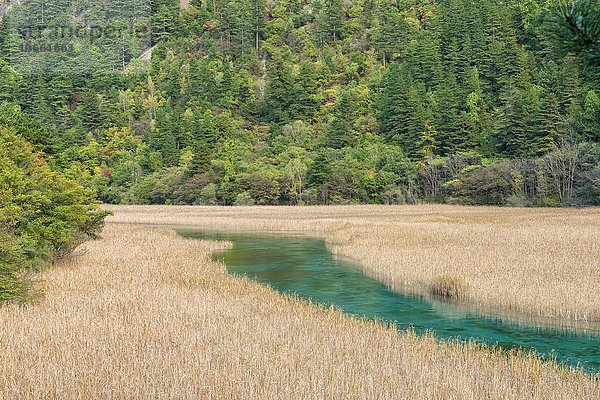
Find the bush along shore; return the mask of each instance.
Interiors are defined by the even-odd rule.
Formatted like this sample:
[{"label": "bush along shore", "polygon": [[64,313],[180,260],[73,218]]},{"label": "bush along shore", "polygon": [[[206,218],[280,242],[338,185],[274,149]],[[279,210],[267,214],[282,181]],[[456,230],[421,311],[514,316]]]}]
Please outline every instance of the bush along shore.
[{"label": "bush along shore", "polygon": [[68,254],[78,245],[87,239],[95,237],[101,230],[107,212],[100,210],[94,199],[95,193],[91,188],[85,188],[74,180],[52,169],[43,158],[29,143],[6,128],[0,125],[0,303],[11,301],[23,302],[31,298],[30,281],[33,272],[44,270],[55,260]]}]

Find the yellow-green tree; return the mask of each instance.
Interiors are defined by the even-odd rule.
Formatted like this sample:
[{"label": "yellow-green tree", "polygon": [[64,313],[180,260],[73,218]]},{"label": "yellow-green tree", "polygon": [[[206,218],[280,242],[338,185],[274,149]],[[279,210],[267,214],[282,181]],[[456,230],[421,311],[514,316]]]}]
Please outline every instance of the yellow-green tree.
[{"label": "yellow-green tree", "polygon": [[65,255],[87,238],[95,236],[99,231],[106,213],[99,210],[93,199],[93,191],[85,188],[76,182],[51,169],[41,153],[35,152],[31,144],[12,133],[6,127],[0,126],[0,266],[0,301],[22,298],[25,290],[21,272],[28,268],[40,269],[48,265],[53,259]]}]

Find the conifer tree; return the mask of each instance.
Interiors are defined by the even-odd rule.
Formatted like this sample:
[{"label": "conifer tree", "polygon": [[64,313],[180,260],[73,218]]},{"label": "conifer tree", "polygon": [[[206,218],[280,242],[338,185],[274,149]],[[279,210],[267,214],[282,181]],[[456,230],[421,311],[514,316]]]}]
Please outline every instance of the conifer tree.
[{"label": "conifer tree", "polygon": [[378,23],[374,38],[376,47],[382,54],[382,60],[384,64],[397,58],[404,50],[411,37],[411,28],[407,22],[405,14],[398,8],[397,2],[390,0],[382,0],[377,9]]},{"label": "conifer tree", "polygon": [[584,105],[583,117],[584,135],[584,139],[595,142],[600,142],[600,97],[596,91],[590,90],[586,95]]},{"label": "conifer tree", "polygon": [[291,105],[291,113],[294,118],[311,118],[317,110],[320,90],[318,83],[318,78],[313,65],[310,61],[306,60],[300,64],[298,73],[294,80],[293,87],[293,102]]},{"label": "conifer tree", "polygon": [[564,120],[560,111],[560,105],[556,94],[552,92],[548,92],[541,101],[539,119],[539,127],[537,131],[536,147],[543,153],[551,149],[553,145],[557,142],[558,138],[564,134]]},{"label": "conifer tree", "polygon": [[177,136],[180,125],[179,116],[175,110],[170,110],[170,107],[166,107],[158,111],[157,115],[156,126],[148,135],[149,139],[149,146],[151,150],[160,154],[162,159],[162,163],[164,167],[177,165],[178,161],[178,150]]},{"label": "conifer tree", "polygon": [[561,73],[562,83],[561,81],[562,91],[560,101],[565,123],[566,133],[572,136],[578,134],[580,127],[580,120],[582,109],[582,90],[579,69],[577,65],[577,60],[571,56],[565,58]]},{"label": "conifer tree", "polygon": [[178,12],[178,5],[176,2],[168,0],[151,0],[151,25],[152,29],[151,36],[151,41],[153,45],[166,40],[175,32]]},{"label": "conifer tree", "polygon": [[342,0],[323,0],[323,7],[319,21],[320,31],[325,42],[335,43],[343,38],[345,29],[345,25],[342,13],[343,9],[343,4]]},{"label": "conifer tree", "polygon": [[195,131],[193,132],[194,140],[194,153],[191,165],[190,166],[190,172],[193,174],[198,174],[206,172],[210,170],[213,157],[216,150],[218,134],[217,129],[214,123],[214,118],[211,112],[207,111],[199,122],[195,126]]},{"label": "conifer tree", "polygon": [[355,141],[355,133],[352,126],[353,118],[352,89],[348,88],[342,92],[335,106],[333,113],[333,119],[328,127],[327,138],[327,146],[331,148],[338,149],[352,145]]},{"label": "conifer tree", "polygon": [[416,160],[422,153],[424,147],[426,147],[433,152],[436,134],[433,122],[433,114],[429,104],[426,89],[424,84],[420,82],[416,82],[410,87],[408,101],[407,124],[406,131],[401,142],[404,152]]},{"label": "conifer tree", "polygon": [[0,57],[0,102],[5,101],[11,101],[15,100],[20,79],[15,70],[10,64],[5,61]]},{"label": "conifer tree", "polygon": [[598,2],[593,0],[558,1],[554,8],[554,14],[551,20],[551,31],[554,35],[555,43],[562,49],[564,53],[574,53],[579,55],[593,67],[600,68],[600,6]]},{"label": "conifer tree", "polygon": [[401,139],[407,133],[408,119],[409,78],[404,67],[400,64],[396,62],[391,64],[382,82],[383,88],[378,104],[378,118],[380,133],[390,141],[395,141]]},{"label": "conifer tree", "polygon": [[269,83],[267,89],[265,102],[267,107],[266,112],[270,121],[280,124],[289,122],[290,114],[290,105],[293,103],[290,97],[293,92],[293,83],[292,76],[288,67],[282,60],[274,60],[268,72]]},{"label": "conifer tree", "polygon": [[265,18],[266,0],[248,0],[248,6],[249,10],[252,32],[253,30],[254,47],[257,57],[261,56],[260,55],[260,42],[265,30],[266,26],[266,16]]},{"label": "conifer tree", "polygon": [[419,155],[422,160],[427,160],[431,159],[434,155],[438,144],[437,137],[437,133],[431,121],[427,121],[424,123],[423,130],[419,134],[418,142],[417,145],[419,149]]},{"label": "conifer tree", "polygon": [[234,72],[232,69],[232,64],[228,61],[223,62],[222,74],[221,79],[218,85],[219,100],[219,104],[223,107],[228,109],[235,105],[234,92]]},{"label": "conifer tree", "polygon": [[309,185],[313,187],[319,187],[323,185],[326,185],[330,177],[332,166],[333,159],[331,149],[325,148],[321,148],[317,153],[311,166],[309,170]]},{"label": "conifer tree", "polygon": [[466,106],[462,114],[460,126],[463,149],[473,149],[485,142],[485,135],[489,128],[489,118],[487,106],[479,77],[479,73],[477,67],[473,67],[469,71],[467,78],[466,87],[467,94],[465,104]]},{"label": "conifer tree", "polygon": [[461,89],[458,84],[456,75],[453,68],[447,68],[445,72],[443,82],[436,90],[435,94],[438,112],[436,116],[436,124],[439,133],[441,154],[449,154],[460,148],[462,144],[462,139],[460,135],[461,95]]}]

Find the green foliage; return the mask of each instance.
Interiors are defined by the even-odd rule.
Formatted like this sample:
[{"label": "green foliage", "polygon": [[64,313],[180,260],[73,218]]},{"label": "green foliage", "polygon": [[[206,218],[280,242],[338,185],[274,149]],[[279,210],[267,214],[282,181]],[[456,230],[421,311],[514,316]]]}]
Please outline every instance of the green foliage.
[{"label": "green foliage", "polygon": [[22,248],[17,238],[0,230],[0,303],[11,301],[22,301],[26,299],[29,286],[28,282],[23,275],[23,268],[28,264]]},{"label": "green foliage", "polygon": [[326,146],[336,149],[354,145],[356,141],[354,137],[353,127],[352,92],[350,88],[341,93],[339,100],[337,101],[333,111],[333,118],[328,128]]},{"label": "green foliage", "polygon": [[251,206],[255,205],[255,202],[250,193],[246,192],[241,192],[243,193],[238,194],[234,203],[235,206]]},{"label": "green foliage", "polygon": [[30,144],[0,124],[0,227],[0,296],[0,300],[22,299],[26,290],[26,284],[22,279],[24,269],[31,267],[43,267],[54,258],[65,255],[86,239],[98,234],[107,213],[99,211],[93,200],[93,191],[85,188],[76,182],[51,169],[40,153],[36,153]]},{"label": "green foliage", "polygon": [[[190,1],[152,0],[147,10],[144,1],[98,5],[78,0],[65,5],[59,2],[44,16],[45,22],[63,24],[67,14],[92,25],[132,23],[150,28],[150,37],[103,38],[93,43],[77,40],[77,55],[38,54],[15,59],[20,37],[3,24],[0,33],[0,124],[46,153],[52,169],[72,178],[108,203],[208,204],[295,204],[404,203],[432,201],[506,205],[595,204],[597,166],[592,156],[582,157],[565,190],[563,173],[547,171],[563,142],[578,143],[585,149],[600,140],[600,98],[597,68],[597,5],[589,0],[562,2],[538,0],[497,2],[457,0],[419,2],[387,0],[344,1],[232,0]],[[11,26],[27,26],[36,21],[39,2],[21,2],[6,17]],[[63,228],[42,223],[30,240],[37,241],[40,232],[60,243]],[[29,67],[40,66],[43,73],[34,73]],[[146,50],[149,59],[136,58]],[[582,59],[592,67],[583,69]]]},{"label": "green foliage", "polygon": [[571,1],[561,0],[553,9],[553,13],[551,17],[551,30],[558,45],[564,52],[573,52],[579,55],[593,66],[600,67],[600,6],[597,1],[591,0],[577,0]]},{"label": "green foliage", "polygon": [[465,176],[461,181],[459,189],[460,195],[464,202],[471,204],[498,205],[506,205],[509,197],[513,194],[513,189],[514,185],[513,181],[514,175],[512,164],[508,162],[502,162],[493,165],[476,169],[465,174]]}]

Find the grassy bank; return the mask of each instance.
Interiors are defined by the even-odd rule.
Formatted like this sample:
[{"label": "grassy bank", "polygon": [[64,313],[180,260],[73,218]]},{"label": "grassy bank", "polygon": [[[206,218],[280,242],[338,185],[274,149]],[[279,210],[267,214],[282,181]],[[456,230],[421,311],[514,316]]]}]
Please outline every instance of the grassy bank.
[{"label": "grassy bank", "polygon": [[[400,290],[454,293],[468,305],[485,309],[506,310],[523,316],[540,317],[574,323],[600,321],[600,213],[598,209],[518,209],[435,206],[384,207],[380,206],[321,207],[212,208],[208,207],[115,207],[116,215],[110,221],[117,222],[204,226],[219,229],[257,229],[299,231],[326,237],[334,252],[357,259],[370,275]],[[444,284],[458,283],[446,290]]]},{"label": "grassy bank", "polygon": [[[542,363],[536,358],[512,355],[507,356],[482,350],[473,345],[464,347],[409,335],[398,335],[393,328],[353,319],[336,311],[324,310],[282,296],[253,282],[228,275],[223,265],[210,260],[209,253],[228,244],[182,239],[170,229],[109,223],[101,240],[84,244],[72,257],[44,275],[48,295],[41,303],[27,307],[11,306],[0,309],[0,398],[101,398],[105,399],[188,398],[455,398],[594,398],[600,395],[600,382],[582,374],[560,370],[553,363]],[[117,211],[115,219],[132,217]]]}]

